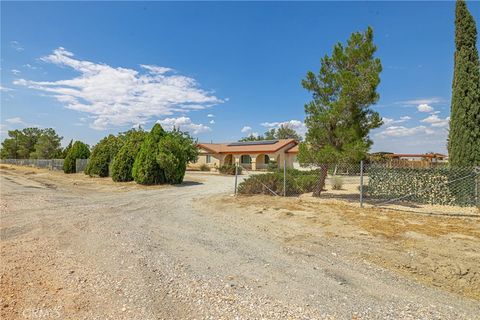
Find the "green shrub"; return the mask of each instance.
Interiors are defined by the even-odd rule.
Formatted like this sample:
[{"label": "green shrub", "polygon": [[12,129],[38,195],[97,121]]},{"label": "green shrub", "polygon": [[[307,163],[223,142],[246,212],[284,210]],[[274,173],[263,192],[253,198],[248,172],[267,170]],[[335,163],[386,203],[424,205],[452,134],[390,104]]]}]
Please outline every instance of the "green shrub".
[{"label": "green shrub", "polygon": [[271,191],[272,191],[278,194],[280,190],[280,185],[284,186],[283,185],[283,179],[279,174],[275,173],[268,173],[264,174],[256,174],[249,177],[239,184],[238,189],[238,193],[243,194],[258,194],[273,195]]},{"label": "green shrub", "polygon": [[90,154],[89,146],[80,141],[76,141],[72,146],[68,152],[65,158],[63,166],[63,171],[66,173],[75,173],[76,171],[76,159],[85,159],[89,158]]},{"label": "green shrub", "polygon": [[331,185],[333,190],[341,190],[343,186],[343,181],[342,177],[338,176],[333,176],[331,180]]},{"label": "green shrub", "polygon": [[313,174],[309,173],[311,174],[305,174],[297,176],[294,180],[298,189],[299,193],[306,193],[313,192],[314,189],[317,183],[319,178],[318,174]]},{"label": "green shrub", "polygon": [[202,166],[201,164],[199,168],[200,170],[201,171],[210,171],[210,167],[208,165],[204,164],[202,164]]},{"label": "green shrub", "polygon": [[310,172],[304,172],[296,170],[295,174],[286,174],[286,183],[284,184],[284,177],[283,171],[278,171],[269,173],[253,175],[246,179],[239,185],[238,192],[241,194],[258,194],[273,195],[272,191],[279,195],[284,195],[284,185],[286,186],[286,196],[297,195],[304,193],[312,192],[318,180],[318,175]]},{"label": "green shrub", "polygon": [[118,182],[122,182],[133,181],[133,177],[132,172],[134,162],[137,155],[140,149],[142,142],[145,140],[146,134],[143,130],[131,130],[126,133],[125,138],[125,142],[117,154],[114,158],[111,165],[111,170],[112,180]]},{"label": "green shrub", "polygon": [[124,143],[122,139],[111,134],[104,138],[94,146],[87,166],[85,170],[85,174],[92,176],[106,177],[109,176],[109,168],[110,164]]},{"label": "green shrub", "polygon": [[[223,165],[219,167],[219,172],[222,174],[231,175],[235,175],[235,170],[236,166],[234,165]],[[237,174],[242,174],[242,172],[243,168],[241,166],[237,166]]]},{"label": "green shrub", "polygon": [[174,129],[172,132],[169,132],[161,138],[158,144],[158,148],[157,161],[160,167],[164,171],[165,177],[165,182],[172,184],[178,184],[182,183],[186,171],[187,163],[196,159],[198,154],[198,150],[194,141],[188,134]]},{"label": "green shrub", "polygon": [[161,124],[155,124],[151,131],[145,138],[135,159],[132,171],[132,176],[137,183],[146,185],[161,184],[166,182],[164,170],[159,165],[157,161],[159,142],[166,133],[160,125]]},{"label": "green shrub", "polygon": [[277,161],[273,160],[270,160],[267,166],[267,170],[270,171],[274,171],[278,170],[278,166]]}]

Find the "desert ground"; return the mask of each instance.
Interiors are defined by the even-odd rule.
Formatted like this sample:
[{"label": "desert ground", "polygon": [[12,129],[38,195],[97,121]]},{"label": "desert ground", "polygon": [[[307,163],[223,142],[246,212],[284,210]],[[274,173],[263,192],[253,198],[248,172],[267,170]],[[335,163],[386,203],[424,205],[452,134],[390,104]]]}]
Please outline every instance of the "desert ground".
[{"label": "desert ground", "polygon": [[114,183],[108,178],[89,178],[82,174],[71,175],[39,169],[2,165],[0,169],[1,251],[0,285],[0,319],[480,319],[480,218],[441,216],[371,208],[360,208],[347,202],[268,196],[232,196],[233,177],[189,171],[182,186],[140,186],[133,183]]}]

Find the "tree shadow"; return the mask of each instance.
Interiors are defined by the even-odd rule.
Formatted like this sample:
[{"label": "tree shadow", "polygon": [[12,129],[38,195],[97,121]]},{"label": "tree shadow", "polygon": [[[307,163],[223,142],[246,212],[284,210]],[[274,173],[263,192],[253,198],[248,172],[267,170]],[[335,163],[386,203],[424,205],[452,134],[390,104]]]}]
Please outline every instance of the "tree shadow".
[{"label": "tree shadow", "polygon": [[177,187],[188,187],[193,186],[202,185],[205,183],[194,181],[184,181],[180,184],[176,184],[172,186]]}]

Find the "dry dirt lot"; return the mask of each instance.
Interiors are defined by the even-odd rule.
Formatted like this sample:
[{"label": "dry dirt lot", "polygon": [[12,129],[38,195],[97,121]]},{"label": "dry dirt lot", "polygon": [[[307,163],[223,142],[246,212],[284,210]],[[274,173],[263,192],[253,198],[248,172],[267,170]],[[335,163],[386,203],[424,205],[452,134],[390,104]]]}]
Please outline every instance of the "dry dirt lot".
[{"label": "dry dirt lot", "polygon": [[0,166],[1,251],[0,282],[1,288],[0,319],[480,319],[480,218],[442,217],[372,209],[360,209],[350,205],[321,200],[261,196],[236,198],[231,196],[233,177],[188,172],[184,185],[144,187],[131,183],[116,184],[107,179],[89,178],[81,174],[70,175],[31,168]]}]

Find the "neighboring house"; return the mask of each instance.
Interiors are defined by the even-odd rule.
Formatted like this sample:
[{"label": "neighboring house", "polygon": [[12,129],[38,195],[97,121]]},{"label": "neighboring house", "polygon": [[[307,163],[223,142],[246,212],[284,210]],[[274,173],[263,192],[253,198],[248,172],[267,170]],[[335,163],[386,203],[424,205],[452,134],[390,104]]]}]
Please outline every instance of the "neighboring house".
[{"label": "neighboring house", "polygon": [[267,169],[269,161],[276,161],[279,168],[283,168],[285,163],[287,168],[292,168],[298,166],[296,158],[298,151],[298,142],[293,139],[280,139],[278,140],[250,141],[246,142],[220,143],[198,143],[199,155],[197,162],[195,164],[199,166],[205,164],[211,167],[219,167],[225,165],[232,165],[236,163],[247,169],[256,170]]},{"label": "neighboring house", "polygon": [[449,159],[448,158],[447,156],[439,153],[435,153],[415,154],[398,154],[394,153],[392,154],[387,154],[386,156],[391,159],[394,160],[400,160],[417,161],[438,162],[445,162]]}]

